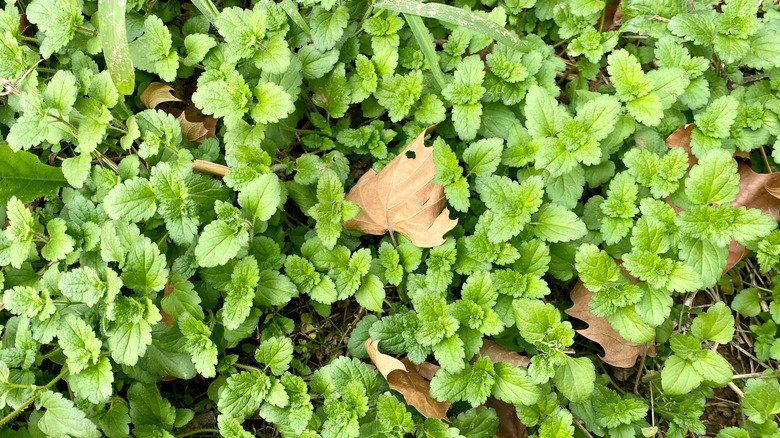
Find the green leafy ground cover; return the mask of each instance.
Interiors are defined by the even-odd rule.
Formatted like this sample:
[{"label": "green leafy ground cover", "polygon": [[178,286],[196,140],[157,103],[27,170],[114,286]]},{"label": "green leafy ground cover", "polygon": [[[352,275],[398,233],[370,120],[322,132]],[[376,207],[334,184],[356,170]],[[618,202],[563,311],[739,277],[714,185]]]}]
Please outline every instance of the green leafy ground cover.
[{"label": "green leafy ground cover", "polygon": [[[620,5],[597,0],[462,0],[449,5],[401,0],[199,1],[36,0],[10,2],[0,12],[0,205],[5,224],[0,235],[0,437],[123,437],[220,436],[486,438],[534,435],[540,438],[716,435],[720,438],[779,437],[780,389],[777,378],[779,306],[773,301],[780,250],[776,200],[748,169],[770,174],[780,162],[780,10],[771,0],[624,0]],[[457,225],[439,247],[418,248],[402,235],[368,235],[342,226],[361,210],[344,196],[369,168],[378,172],[431,124],[435,178]],[[423,396],[451,404],[446,421],[421,415],[371,365],[363,341],[377,338],[382,352],[439,367]],[[574,333],[585,325],[564,315],[577,278],[594,294],[587,310],[627,341],[654,345],[624,369],[609,366],[599,357],[622,352]],[[202,115],[217,119],[216,132],[190,142],[189,126],[175,116],[191,102]],[[152,81],[168,83],[183,102],[147,110],[139,97]],[[485,339],[531,359],[527,369],[480,354]],[[665,138],[689,122],[690,150],[666,147]],[[224,178],[192,169],[195,159],[230,167]],[[724,275],[730,256],[742,244],[751,256]],[[506,432],[518,419],[528,431]]]}]

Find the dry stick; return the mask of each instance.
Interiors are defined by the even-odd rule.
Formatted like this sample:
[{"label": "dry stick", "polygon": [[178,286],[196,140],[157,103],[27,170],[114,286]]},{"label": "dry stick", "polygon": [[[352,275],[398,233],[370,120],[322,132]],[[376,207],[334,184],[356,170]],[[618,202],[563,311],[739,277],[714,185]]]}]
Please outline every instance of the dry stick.
[{"label": "dry stick", "polygon": [[728,382],[727,385],[727,386],[741,398],[744,397],[744,392],[740,389],[732,382]]},{"label": "dry stick", "polygon": [[594,438],[584,426],[582,423],[582,421],[576,418],[573,418],[573,421],[588,438]]},{"label": "dry stick", "polygon": [[199,171],[208,173],[224,177],[231,169],[226,166],[211,162],[202,160],[194,160],[192,164],[192,168]]},{"label": "dry stick", "polygon": [[733,380],[753,378],[761,379],[774,378],[778,377],[777,373],[769,375],[765,375],[762,373],[755,372],[757,373],[738,374],[733,376],[732,378]]}]

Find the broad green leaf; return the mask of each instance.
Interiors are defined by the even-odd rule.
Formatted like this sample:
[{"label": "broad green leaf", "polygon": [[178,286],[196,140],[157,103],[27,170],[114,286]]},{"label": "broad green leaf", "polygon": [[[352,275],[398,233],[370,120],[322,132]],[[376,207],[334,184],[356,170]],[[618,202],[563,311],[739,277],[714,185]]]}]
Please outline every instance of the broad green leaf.
[{"label": "broad green leaf", "polygon": [[43,414],[37,422],[37,428],[47,436],[96,438],[101,436],[94,423],[86,417],[85,413],[80,409],[76,407],[72,401],[63,397],[63,395],[55,391],[44,391],[35,399],[36,407],[40,408],[44,408]]},{"label": "broad green leaf", "polygon": [[35,155],[24,151],[15,152],[7,145],[0,145],[0,160],[3,164],[0,168],[0,205],[5,205],[12,196],[16,196],[22,203],[28,203],[40,197],[56,193],[60,188],[69,185],[61,169],[43,164]]},{"label": "broad green leaf", "polygon": [[723,344],[730,342],[734,333],[734,318],[729,308],[722,302],[718,302],[707,310],[707,312],[700,314],[693,322],[691,326],[691,332],[699,338]]},{"label": "broad green leaf", "polygon": [[281,375],[289,368],[289,364],[293,357],[293,345],[291,340],[286,337],[273,337],[263,341],[255,352],[255,360],[266,365],[274,375]]}]

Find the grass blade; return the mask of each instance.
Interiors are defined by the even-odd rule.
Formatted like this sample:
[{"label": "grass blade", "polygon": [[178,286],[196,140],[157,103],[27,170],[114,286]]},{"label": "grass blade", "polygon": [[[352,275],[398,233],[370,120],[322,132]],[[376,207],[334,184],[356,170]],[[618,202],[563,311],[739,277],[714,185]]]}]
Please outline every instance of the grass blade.
[{"label": "grass blade", "polygon": [[133,94],[135,72],[130,54],[129,46],[126,33],[125,14],[126,0],[98,0],[98,21],[100,29],[100,38],[107,67],[118,91],[123,95]]},{"label": "grass blade", "polygon": [[219,12],[214,4],[211,0],[192,0],[192,2],[205,17],[213,24],[214,24],[217,16]]},{"label": "grass blade", "polygon": [[448,23],[459,26],[466,26],[475,32],[484,34],[499,42],[517,50],[527,51],[528,47],[518,36],[488,19],[477,15],[467,10],[443,4],[433,3],[424,3],[414,0],[382,0],[375,4],[375,8],[385,9],[401,13],[436,19]]},{"label": "grass blade", "polygon": [[283,0],[280,4],[282,8],[298,27],[302,29],[307,35],[312,34],[309,27],[301,15],[299,11],[299,7],[290,0]]},{"label": "grass blade", "polygon": [[404,17],[409,25],[418,44],[430,67],[434,77],[441,90],[447,85],[445,78],[439,64],[439,60],[429,33],[420,16],[404,13]]}]

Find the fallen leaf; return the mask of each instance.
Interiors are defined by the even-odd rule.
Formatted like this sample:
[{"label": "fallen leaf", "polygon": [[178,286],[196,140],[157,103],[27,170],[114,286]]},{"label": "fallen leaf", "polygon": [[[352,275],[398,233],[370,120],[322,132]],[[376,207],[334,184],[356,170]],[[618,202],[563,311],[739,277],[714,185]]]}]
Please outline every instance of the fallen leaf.
[{"label": "fallen leaf", "polygon": [[426,418],[437,418],[445,421],[449,421],[446,414],[452,403],[440,402],[430,397],[430,384],[417,371],[414,365],[406,359],[402,361],[382,353],[378,349],[379,340],[374,341],[369,338],[364,344],[370,358],[379,371],[387,381],[390,388],[401,393],[408,404],[414,407]]},{"label": "fallen leaf", "polygon": [[604,317],[598,317],[589,312],[589,303],[595,294],[587,289],[579,280],[570,294],[574,304],[571,308],[564,310],[567,314],[588,323],[588,328],[576,331],[581,335],[601,345],[605,352],[604,356],[600,358],[605,362],[613,366],[621,368],[629,368],[635,365],[636,359],[646,351],[648,356],[655,357],[655,345],[652,341],[645,344],[636,344],[626,340],[616,332]]},{"label": "fallen leaf", "polygon": [[522,367],[527,368],[531,362],[527,357],[523,356],[516,352],[510,351],[492,341],[485,339],[483,341],[483,345],[479,352],[481,356],[489,357],[492,363],[501,362],[510,364],[516,367]]},{"label": "fallen leaf", "polygon": [[688,170],[698,162],[697,158],[692,154],[690,146],[691,140],[691,134],[696,125],[691,123],[681,126],[666,138],[666,143],[669,148],[683,148],[688,154],[688,164],[689,162]]},{"label": "fallen leaf", "polygon": [[[743,155],[738,153],[735,159],[738,163],[739,183],[739,189],[735,200],[731,203],[735,208],[743,207],[760,209],[764,213],[769,214],[776,220],[780,220],[780,172],[761,174],[754,172]],[[688,154],[689,169],[699,161],[691,152],[690,145],[691,135],[696,124],[687,124],[680,127],[666,139],[667,146],[671,148],[683,148]],[[747,255],[748,251],[744,246],[733,239],[729,245],[729,255],[724,273],[729,271]],[[679,212],[679,209],[667,198],[667,202]]]},{"label": "fallen leaf", "polygon": [[[160,309],[161,321],[165,323],[170,326],[175,322],[175,319],[164,311],[165,310]],[[164,297],[170,295],[174,290],[174,285],[169,283],[165,285],[164,290]]]},{"label": "fallen leaf", "polygon": [[398,232],[410,238],[413,244],[422,248],[435,247],[445,242],[443,235],[454,228],[458,221],[449,218],[449,210],[444,207],[446,201],[443,187],[432,183],[436,171],[433,160],[433,147],[424,146],[424,137],[429,130],[425,130],[377,174],[374,170],[368,170],[346,196],[346,200],[356,203],[362,209],[358,216],[344,223],[345,228],[357,230],[367,234],[382,235],[389,232],[394,242],[393,232]]},{"label": "fallen leaf", "polygon": [[603,15],[596,24],[596,28],[604,32],[615,30],[620,27],[624,14],[621,8],[621,4],[620,0],[616,0],[607,4],[604,10]]},{"label": "fallen leaf", "polygon": [[154,109],[162,103],[171,102],[181,102],[182,100],[172,95],[173,88],[171,86],[157,82],[151,82],[142,93],[140,97],[141,102],[149,109]]},{"label": "fallen leaf", "polygon": [[201,143],[205,138],[216,137],[216,119],[210,116],[204,116],[199,114],[197,108],[191,103],[184,111],[173,109],[169,112],[175,116],[181,127],[182,131],[182,136],[187,140]]},{"label": "fallen leaf", "polygon": [[431,381],[435,374],[441,367],[426,361],[418,365],[414,364],[406,359],[402,359],[402,361],[408,368],[411,364],[418,373],[424,378]]},{"label": "fallen leaf", "polygon": [[489,396],[484,406],[494,409],[499,419],[499,426],[494,438],[525,438],[529,436],[525,425],[520,420],[515,409],[514,405],[501,401],[492,396]]},{"label": "fallen leaf", "polygon": [[[183,110],[176,108],[164,107],[162,110],[174,116],[181,126],[182,136],[185,140],[201,143],[207,138],[216,137],[216,127],[217,119],[211,116],[206,116],[199,114],[197,109],[192,102]],[[152,82],[141,94],[140,99],[145,106],[150,109],[155,109],[160,105],[171,102],[182,102],[184,101],[172,95],[173,88],[168,85],[157,82]]]}]

